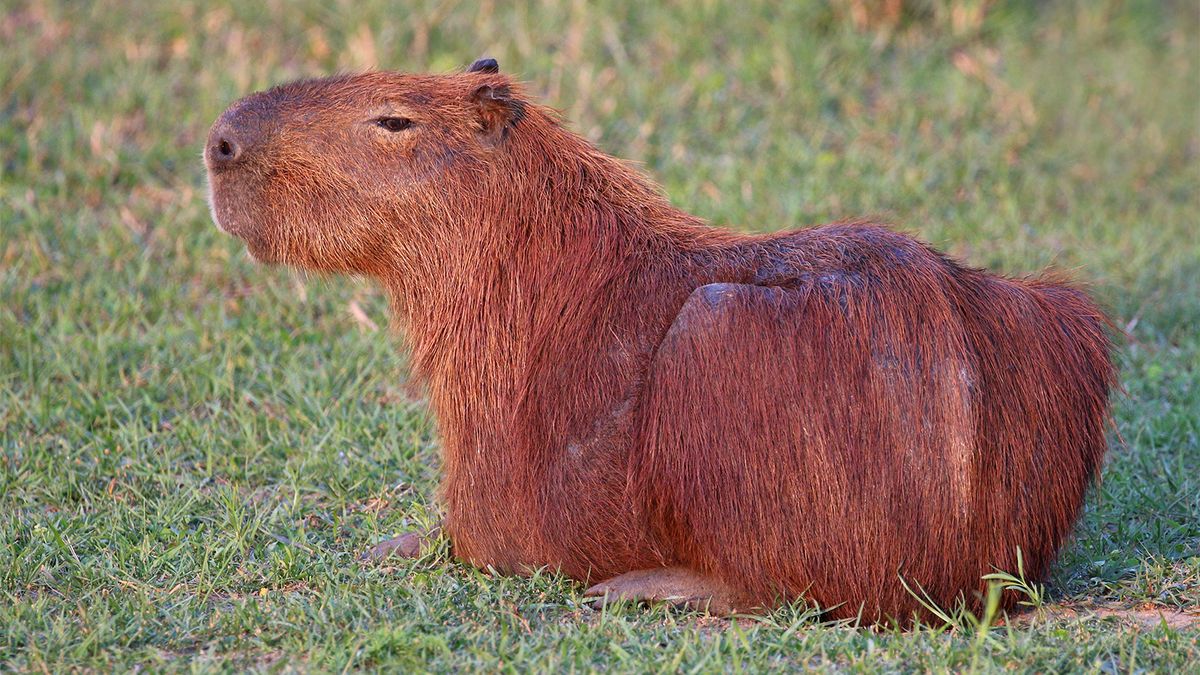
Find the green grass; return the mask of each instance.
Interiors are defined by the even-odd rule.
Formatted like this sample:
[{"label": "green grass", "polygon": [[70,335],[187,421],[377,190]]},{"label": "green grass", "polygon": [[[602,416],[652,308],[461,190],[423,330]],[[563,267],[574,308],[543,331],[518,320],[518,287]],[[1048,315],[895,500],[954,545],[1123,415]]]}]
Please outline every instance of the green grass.
[{"label": "green grass", "polygon": [[[826,670],[1200,671],[1200,628],[1194,619],[1170,626],[1134,621],[1130,608],[1196,615],[1200,607],[1200,22],[1192,2],[999,2],[980,26],[953,27],[945,7],[966,1],[926,0],[894,30],[855,30],[844,3],[646,3],[545,1],[524,9],[460,2],[220,3],[2,2],[0,36],[0,670],[277,670],[412,669],[697,671],[808,667]],[[662,609],[595,611],[580,605],[580,587],[559,577],[493,578],[450,559],[446,546],[411,565],[359,566],[354,557],[374,542],[436,518],[437,440],[425,404],[407,385],[401,340],[352,317],[351,302],[386,327],[385,302],[364,282],[302,278],[256,265],[208,220],[199,152],[208,125],[231,99],[292,77],[372,66],[412,70],[456,69],[482,54],[494,55],[605,150],[643,163],[680,206],[725,225],[765,231],[866,214],[889,220],[974,264],[1020,274],[1053,265],[1087,281],[1131,337],[1119,354],[1124,392],[1116,396],[1113,447],[1103,482],[1047,584],[1048,605],[1008,626],[929,628],[903,633],[824,625],[800,604],[758,619],[721,620]]]}]

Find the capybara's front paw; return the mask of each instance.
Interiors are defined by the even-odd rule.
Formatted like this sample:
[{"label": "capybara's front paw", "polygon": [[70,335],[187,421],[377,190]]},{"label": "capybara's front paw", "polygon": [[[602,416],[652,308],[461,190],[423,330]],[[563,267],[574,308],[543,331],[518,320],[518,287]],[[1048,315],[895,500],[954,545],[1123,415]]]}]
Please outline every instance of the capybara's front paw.
[{"label": "capybara's front paw", "polygon": [[419,530],[405,533],[395,538],[384,541],[372,547],[362,554],[360,558],[365,561],[377,562],[393,556],[404,558],[418,558],[436,541],[440,531],[439,527],[428,530]]},{"label": "capybara's front paw", "polygon": [[707,611],[713,614],[728,614],[753,609],[752,605],[723,583],[682,567],[666,567],[631,571],[592,586],[585,591],[585,597],[595,598],[594,604],[598,607],[615,601],[662,602],[677,606]]}]

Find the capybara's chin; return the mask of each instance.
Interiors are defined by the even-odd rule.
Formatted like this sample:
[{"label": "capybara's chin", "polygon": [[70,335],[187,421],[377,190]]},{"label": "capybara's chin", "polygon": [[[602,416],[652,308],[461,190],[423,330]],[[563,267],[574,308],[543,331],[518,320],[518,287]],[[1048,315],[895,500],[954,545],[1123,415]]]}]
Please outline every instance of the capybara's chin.
[{"label": "capybara's chin", "polygon": [[261,199],[254,191],[225,177],[209,175],[208,202],[213,221],[221,231],[233,236],[242,241],[251,257],[258,262],[269,264],[283,263],[275,253],[269,243],[271,239],[265,231],[265,225],[262,218],[245,210],[243,205],[261,203]]}]

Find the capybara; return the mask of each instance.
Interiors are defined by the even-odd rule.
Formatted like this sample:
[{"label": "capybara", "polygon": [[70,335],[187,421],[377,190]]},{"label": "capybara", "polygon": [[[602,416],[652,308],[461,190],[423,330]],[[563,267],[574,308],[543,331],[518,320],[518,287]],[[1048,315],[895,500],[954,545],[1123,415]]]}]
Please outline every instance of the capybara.
[{"label": "capybara", "polygon": [[[289,83],[236,101],[213,125],[205,149],[213,217],[260,261],[375,278],[388,295],[395,322],[408,337],[413,373],[426,384],[441,436],[443,529],[458,559],[507,574],[547,567],[592,585],[587,595],[707,606],[711,611],[750,611],[804,596],[836,617],[901,624],[931,616],[916,596],[945,607],[981,608],[987,573],[1016,570],[1019,550],[1029,578],[1043,578],[1072,527],[1106,452],[1109,388],[1115,383],[1107,319],[1085,294],[1055,279],[1011,279],[964,266],[910,237],[868,222],[842,223],[750,236],[713,227],[672,206],[650,179],[566,129],[556,113],[534,101],[489,58],[442,76],[373,72]],[[424,535],[418,532],[379,546],[373,554],[415,554]],[[1001,603],[1012,607],[1019,594],[1006,590]]]}]

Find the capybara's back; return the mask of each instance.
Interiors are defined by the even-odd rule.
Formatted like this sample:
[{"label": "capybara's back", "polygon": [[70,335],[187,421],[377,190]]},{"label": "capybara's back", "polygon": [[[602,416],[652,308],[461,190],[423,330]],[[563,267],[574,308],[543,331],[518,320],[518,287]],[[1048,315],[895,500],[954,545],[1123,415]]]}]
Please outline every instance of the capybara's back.
[{"label": "capybara's back", "polygon": [[[371,73],[289,84],[239,100],[213,126],[206,151],[214,217],[263,261],[372,276],[384,287],[438,419],[443,465],[444,531],[460,559],[494,571],[518,573],[547,566],[592,584],[589,595],[703,605],[717,611],[748,610],[805,595],[840,617],[904,621],[928,614],[915,595],[947,608],[960,601],[978,610],[986,573],[1016,570],[1019,551],[1030,579],[1042,577],[1068,534],[1103,460],[1109,388],[1114,378],[1104,318],[1084,294],[1058,282],[1010,279],[963,267],[911,238],[878,226],[846,223],[763,236],[721,231],[675,208],[642,175],[565,129],[554,112],[534,102],[490,60],[480,60],[465,72],[442,75]],[[378,545],[371,555],[417,555],[429,534],[417,532]]]}]

